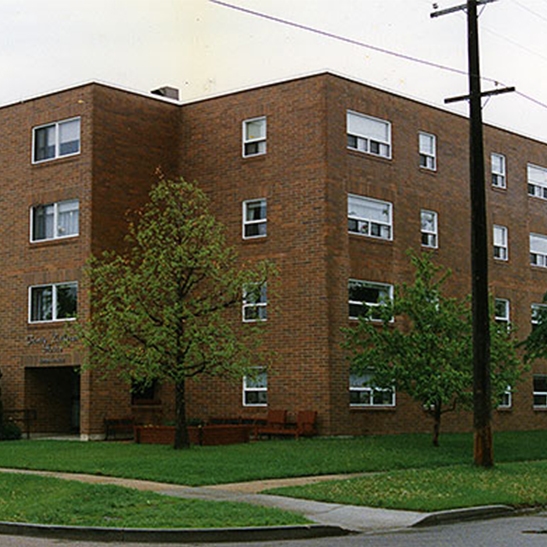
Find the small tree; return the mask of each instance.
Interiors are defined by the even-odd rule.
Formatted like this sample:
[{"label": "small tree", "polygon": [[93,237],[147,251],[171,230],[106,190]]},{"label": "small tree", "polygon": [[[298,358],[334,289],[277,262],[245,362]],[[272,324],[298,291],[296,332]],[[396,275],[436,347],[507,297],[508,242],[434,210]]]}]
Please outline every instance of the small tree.
[{"label": "small tree", "polygon": [[156,380],[173,383],[176,391],[176,421],[175,448],[189,447],[189,440],[186,425],[186,380],[201,375],[240,376],[253,365],[260,364],[258,327],[239,328],[241,315],[227,314],[228,308],[241,307],[243,289],[264,287],[271,268],[267,263],[259,263],[252,269],[238,266],[236,253],[225,241],[222,225],[208,212],[208,199],[197,186],[183,180],[171,181],[162,179],[150,192],[150,201],[138,214],[137,220],[129,223],[126,250],[120,253],[108,252],[91,260],[87,269],[92,310],[88,322],[79,326],[81,336],[89,350],[88,366],[118,373],[126,381],[145,386]]},{"label": "small tree", "polygon": [[[433,420],[433,445],[438,446],[442,415],[461,406],[468,407],[472,400],[473,371],[472,366],[472,338],[469,302],[445,297],[442,292],[443,285],[450,274],[433,264],[427,255],[418,256],[412,252],[411,261],[416,271],[413,285],[396,286],[393,300],[381,302],[380,307],[367,307],[357,326],[346,330],[345,347],[350,350],[352,371],[358,373],[373,372],[373,388],[392,389],[405,393],[421,404],[424,410]],[[512,339],[510,330],[504,325],[499,325],[492,319],[491,325],[492,341],[491,364],[493,401],[497,405],[509,386],[514,387],[521,376],[524,367],[516,354],[516,344]]]}]

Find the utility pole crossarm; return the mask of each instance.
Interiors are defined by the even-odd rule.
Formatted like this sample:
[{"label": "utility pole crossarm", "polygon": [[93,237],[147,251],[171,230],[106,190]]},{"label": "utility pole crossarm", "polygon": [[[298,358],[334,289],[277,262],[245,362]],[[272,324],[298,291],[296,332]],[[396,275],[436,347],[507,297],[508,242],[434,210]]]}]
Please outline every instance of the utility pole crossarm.
[{"label": "utility pole crossarm", "polygon": [[[513,85],[513,87],[506,87],[489,91],[479,93],[481,98],[517,91],[516,89]],[[463,95],[445,99],[444,102],[446,104],[463,101],[466,100],[470,100],[471,96],[469,95]]]},{"label": "utility pole crossarm", "polygon": [[[467,4],[462,5],[444,9],[433,12],[430,15],[431,19],[437,17],[456,12],[457,11],[462,11],[467,9]],[[477,0],[475,5],[480,5],[490,3],[498,0]]]}]

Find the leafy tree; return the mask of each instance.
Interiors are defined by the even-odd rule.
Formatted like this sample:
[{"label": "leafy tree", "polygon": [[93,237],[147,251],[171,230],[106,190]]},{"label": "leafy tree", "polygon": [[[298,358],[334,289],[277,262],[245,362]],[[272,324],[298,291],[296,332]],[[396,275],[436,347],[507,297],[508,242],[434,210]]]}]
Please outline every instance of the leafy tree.
[{"label": "leafy tree", "polygon": [[241,328],[241,314],[227,313],[230,308],[241,308],[243,291],[252,292],[264,286],[273,267],[263,261],[252,268],[238,266],[238,258],[234,249],[226,244],[222,226],[208,210],[208,199],[198,187],[181,179],[176,181],[161,179],[150,192],[150,201],[129,224],[125,250],[119,253],[110,251],[90,260],[87,270],[92,311],[88,322],[77,327],[89,351],[87,366],[107,371],[114,371],[127,381],[143,387],[155,381],[174,383],[176,395],[176,421],[175,449],[190,446],[186,424],[186,380],[201,375],[241,376],[253,365],[260,364],[258,323]]},{"label": "leafy tree", "polygon": [[[407,394],[422,405],[424,411],[433,418],[433,445],[438,446],[442,415],[459,407],[469,407],[472,402],[473,370],[472,331],[469,302],[443,296],[443,285],[451,273],[433,264],[427,255],[419,256],[411,252],[411,261],[415,269],[415,279],[412,285],[405,284],[395,288],[393,300],[384,300],[380,306],[364,306],[364,314],[354,328],[346,329],[345,347],[350,351],[352,372],[360,374],[373,372],[373,383],[370,387],[380,389],[393,389]],[[493,403],[497,405],[509,387],[514,388],[525,369],[516,353],[516,344],[508,327],[491,320],[491,363]]]},{"label": "leafy tree", "polygon": [[522,348],[523,346],[525,362],[530,363],[537,359],[543,359],[547,358],[547,293],[544,294],[543,300],[543,304],[538,306],[533,309],[533,313],[534,325],[529,335],[521,344]]}]

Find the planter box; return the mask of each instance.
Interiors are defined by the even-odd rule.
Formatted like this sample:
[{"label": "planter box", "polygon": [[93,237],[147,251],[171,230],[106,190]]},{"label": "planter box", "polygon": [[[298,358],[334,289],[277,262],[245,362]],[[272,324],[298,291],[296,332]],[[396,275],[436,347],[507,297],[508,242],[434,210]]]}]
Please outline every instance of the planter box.
[{"label": "planter box", "polygon": [[[188,426],[188,432],[191,444],[198,445],[218,445],[233,444],[249,442],[252,426],[246,425],[230,425],[218,424],[220,425]],[[161,444],[170,445],[174,444],[175,432],[175,426],[135,426],[135,442],[145,444]]]}]

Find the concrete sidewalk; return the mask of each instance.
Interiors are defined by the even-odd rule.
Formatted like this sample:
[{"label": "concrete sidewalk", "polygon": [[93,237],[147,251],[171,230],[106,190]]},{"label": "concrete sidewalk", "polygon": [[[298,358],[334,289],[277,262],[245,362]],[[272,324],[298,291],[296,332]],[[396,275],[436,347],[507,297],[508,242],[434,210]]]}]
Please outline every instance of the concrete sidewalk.
[{"label": "concrete sidewalk", "polygon": [[[320,535],[339,535],[350,533],[376,532],[476,518],[489,518],[508,514],[512,512],[511,508],[503,506],[486,507],[438,513],[423,513],[407,511],[399,511],[320,502],[262,494],[260,491],[270,488],[352,477],[358,475],[335,475],[259,481],[202,487],[192,487],[139,480],[81,474],[11,469],[0,469],[0,472],[32,474],[95,484],[111,484],[176,497],[214,501],[227,501],[240,502],[280,508],[301,514],[320,526],[316,528],[304,527],[279,527],[271,530],[271,539],[285,539],[296,537],[293,532],[299,533],[309,529],[311,538]],[[231,541],[243,538],[238,529],[225,529],[222,534]],[[284,528],[288,534],[279,536]],[[184,541],[180,536],[176,541]],[[199,541],[194,536],[191,541]],[[208,531],[200,531],[207,535]]]}]

